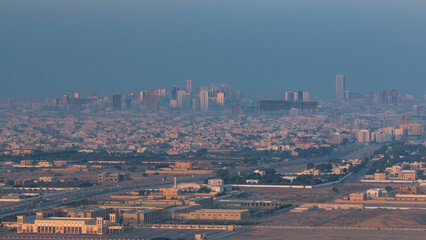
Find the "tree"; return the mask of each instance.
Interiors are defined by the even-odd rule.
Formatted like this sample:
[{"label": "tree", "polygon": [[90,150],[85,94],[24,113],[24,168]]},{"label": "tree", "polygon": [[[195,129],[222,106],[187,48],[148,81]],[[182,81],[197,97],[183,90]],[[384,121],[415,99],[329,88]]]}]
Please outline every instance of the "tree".
[{"label": "tree", "polygon": [[206,154],[207,154],[207,149],[203,148],[199,148],[201,149],[198,149],[196,153],[196,157],[201,157]]},{"label": "tree", "polygon": [[204,186],[200,188],[198,192],[201,193],[209,193],[211,190],[205,186]]},{"label": "tree", "polygon": [[313,169],[315,166],[316,165],[312,162],[308,162],[307,165],[307,169]]},{"label": "tree", "polygon": [[217,170],[216,176],[219,178],[224,179],[229,177],[229,171],[226,169],[221,169]]}]

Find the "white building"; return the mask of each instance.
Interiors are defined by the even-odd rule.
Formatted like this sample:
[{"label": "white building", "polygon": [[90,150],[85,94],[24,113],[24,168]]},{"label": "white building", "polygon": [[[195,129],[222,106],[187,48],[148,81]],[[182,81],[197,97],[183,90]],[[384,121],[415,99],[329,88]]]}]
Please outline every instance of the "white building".
[{"label": "white building", "polygon": [[206,90],[201,90],[199,94],[200,102],[200,107],[201,111],[208,111],[209,104],[209,100],[208,91]]},{"label": "white building", "polygon": [[369,143],[371,140],[370,135],[370,131],[368,130],[359,130],[356,135],[357,141],[357,142],[362,143]]}]

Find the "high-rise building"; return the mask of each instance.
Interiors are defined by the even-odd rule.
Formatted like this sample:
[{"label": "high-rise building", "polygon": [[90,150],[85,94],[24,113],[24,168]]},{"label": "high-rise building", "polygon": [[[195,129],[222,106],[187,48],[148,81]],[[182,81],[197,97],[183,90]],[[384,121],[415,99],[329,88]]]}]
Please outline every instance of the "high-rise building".
[{"label": "high-rise building", "polygon": [[8,107],[9,109],[13,109],[14,107],[14,102],[13,98],[8,98]]},{"label": "high-rise building", "polygon": [[156,90],[148,90],[146,95],[145,104],[145,110],[153,112],[158,111],[158,104],[159,106],[158,92],[160,91]]},{"label": "high-rise building", "polygon": [[233,103],[232,106],[232,114],[234,117],[238,117],[241,113],[241,105],[237,103]]},{"label": "high-rise building", "polygon": [[387,104],[397,105],[398,103],[398,95],[399,97],[398,91],[394,90],[390,90],[387,94]]},{"label": "high-rise building", "polygon": [[127,109],[131,109],[132,99],[130,96],[128,97],[124,100],[126,110]]},{"label": "high-rise building", "polygon": [[303,92],[299,90],[297,90],[293,92],[294,102],[299,102],[303,101]]},{"label": "high-rise building", "polygon": [[310,100],[310,95],[308,91],[304,91],[303,94],[303,102],[309,102]]},{"label": "high-rise building", "polygon": [[179,90],[179,86],[174,86],[171,93],[171,99],[177,100],[177,95]]},{"label": "high-rise building", "polygon": [[69,96],[65,94],[64,96],[63,94],[62,100],[62,104],[65,105],[69,104]]},{"label": "high-rise building", "polygon": [[349,90],[345,90],[344,93],[344,100],[351,100],[351,96],[349,95],[351,95]]},{"label": "high-rise building", "polygon": [[178,108],[182,108],[183,102],[183,96],[187,94],[185,90],[179,90],[177,96],[177,106]]},{"label": "high-rise building", "polygon": [[286,92],[285,93],[285,101],[293,102],[294,100],[294,92],[292,91],[288,91]]},{"label": "high-rise building", "polygon": [[75,93],[74,94],[74,99],[79,99],[79,93],[77,92]]},{"label": "high-rise building", "polygon": [[338,100],[342,100],[344,99],[345,83],[345,76],[343,75],[336,75],[336,99]]},{"label": "high-rise building", "polygon": [[190,111],[191,109],[191,103],[192,105],[191,99],[191,95],[189,93],[185,93],[182,97],[182,109],[186,111]]},{"label": "high-rise building", "polygon": [[122,95],[117,93],[112,96],[113,110],[121,110],[122,108]]},{"label": "high-rise building", "polygon": [[369,143],[371,138],[371,134],[369,130],[360,130],[357,132],[356,139],[357,137],[357,142],[362,143]]},{"label": "high-rise building", "polygon": [[224,105],[225,100],[225,96],[223,92],[219,92],[217,95],[217,103],[220,105]]},{"label": "high-rise building", "polygon": [[195,97],[193,98],[192,99],[192,111],[194,111],[195,112],[200,110],[200,102],[199,98]]},{"label": "high-rise building", "polygon": [[240,90],[235,90],[234,96],[234,100],[237,101],[241,101],[242,97],[242,91]]},{"label": "high-rise building", "polygon": [[139,94],[139,100],[142,101],[144,100],[144,91],[140,91]]},{"label": "high-rise building", "polygon": [[201,111],[208,111],[209,103],[209,92],[206,90],[201,90],[199,95],[201,96],[199,96],[200,102],[200,107]]},{"label": "high-rise building", "polygon": [[189,94],[193,93],[192,92],[192,80],[186,80],[186,92]]}]

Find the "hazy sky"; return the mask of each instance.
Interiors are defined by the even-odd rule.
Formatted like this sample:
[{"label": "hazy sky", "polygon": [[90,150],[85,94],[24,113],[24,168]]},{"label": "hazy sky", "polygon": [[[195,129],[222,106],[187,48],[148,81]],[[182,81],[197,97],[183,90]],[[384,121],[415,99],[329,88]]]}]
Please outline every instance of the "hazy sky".
[{"label": "hazy sky", "polygon": [[93,92],[110,95],[114,92],[128,93],[151,88],[171,88],[174,84],[184,87],[186,79],[193,79],[193,86],[226,82],[244,91],[245,95],[262,94],[278,98],[287,90],[300,89],[311,91],[312,96],[323,98],[334,97],[334,80],[336,74],[346,74],[347,89],[360,92],[394,88],[404,93],[411,93],[418,97],[426,93],[426,0],[350,0],[276,0],[225,0],[203,1],[199,0],[99,1],[75,0],[71,1],[45,0],[30,1],[0,0],[0,97],[51,97],[78,91],[84,96]]}]

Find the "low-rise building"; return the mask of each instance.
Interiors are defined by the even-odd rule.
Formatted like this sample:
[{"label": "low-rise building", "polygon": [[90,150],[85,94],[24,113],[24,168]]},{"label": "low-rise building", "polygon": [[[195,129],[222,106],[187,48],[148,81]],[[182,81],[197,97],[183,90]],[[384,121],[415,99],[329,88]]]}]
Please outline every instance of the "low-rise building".
[{"label": "low-rise building", "polygon": [[98,174],[98,182],[101,183],[108,183],[106,182],[113,183],[117,183],[123,181],[127,179],[127,174],[115,173],[108,173],[104,172],[100,174]]},{"label": "low-rise building", "polygon": [[178,217],[178,218],[182,219],[195,220],[212,220],[233,221],[239,221],[250,218],[250,214],[249,210],[245,209],[201,209],[192,212],[186,213],[180,213]]},{"label": "low-rise building", "polygon": [[42,182],[51,182],[56,181],[59,179],[52,177],[48,177],[44,176],[46,177],[39,177],[39,181]]},{"label": "low-rise building", "polygon": [[164,220],[164,216],[163,211],[162,209],[139,209],[135,211],[126,212],[122,213],[123,220],[123,224],[125,225],[129,225],[133,226],[139,224],[149,224],[157,222]]},{"label": "low-rise building", "polygon": [[375,173],[374,176],[374,180],[386,180],[386,175],[387,177],[386,173]]},{"label": "low-rise building", "polygon": [[350,194],[350,201],[353,202],[358,202],[365,201],[366,197],[366,195],[363,191],[362,193],[354,193]]},{"label": "low-rise building", "polygon": [[366,192],[366,197],[369,199],[371,199],[379,197],[387,197],[388,193],[387,192],[384,188],[371,188],[373,189],[368,189]]}]

